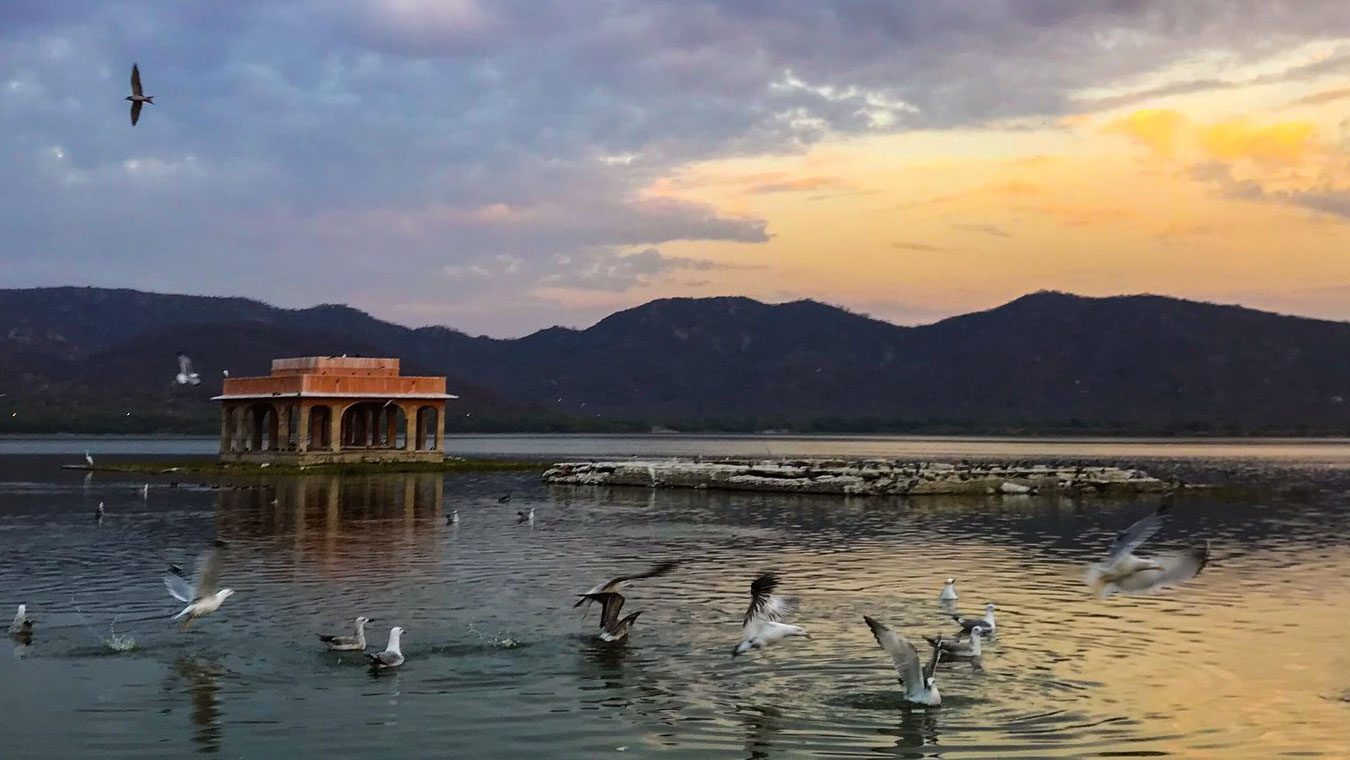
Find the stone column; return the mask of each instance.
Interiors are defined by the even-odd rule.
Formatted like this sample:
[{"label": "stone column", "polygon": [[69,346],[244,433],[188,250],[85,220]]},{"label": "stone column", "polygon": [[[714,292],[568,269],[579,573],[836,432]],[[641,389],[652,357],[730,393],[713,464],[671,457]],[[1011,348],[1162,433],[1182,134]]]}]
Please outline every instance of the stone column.
[{"label": "stone column", "polygon": [[241,405],[238,409],[238,413],[236,417],[236,428],[235,433],[237,444],[235,447],[236,451],[243,452],[248,450],[251,442],[251,438],[249,432],[251,428],[250,423],[250,413],[247,405]]},{"label": "stone column", "polygon": [[384,406],[386,433],[385,447],[389,449],[393,449],[397,448],[397,417],[398,407],[393,405]]},{"label": "stone column", "polygon": [[273,451],[283,451],[289,449],[290,429],[290,419],[291,405],[288,403],[275,408],[277,417],[277,438],[274,442]]},{"label": "stone column", "polygon": [[417,420],[417,407],[414,405],[404,407],[405,417],[405,445],[404,450],[408,452],[412,452],[416,450],[417,441],[416,434],[418,429]]},{"label": "stone column", "polygon": [[221,404],[220,434],[219,447],[221,455],[229,452],[231,448],[230,443],[230,437],[232,433],[230,429],[230,413],[233,409],[233,406],[227,402]]},{"label": "stone column", "polygon": [[341,421],[345,411],[346,405],[339,407],[336,403],[330,406],[329,432],[330,430],[330,451],[335,452],[340,451],[342,446],[341,433]]},{"label": "stone column", "polygon": [[297,452],[304,453],[308,451],[308,440],[311,432],[310,405],[304,402],[300,402],[299,406],[297,424]]},{"label": "stone column", "polygon": [[446,421],[445,416],[445,402],[442,402],[437,412],[437,422],[435,440],[435,450],[443,456],[445,448],[444,443],[444,438]]}]

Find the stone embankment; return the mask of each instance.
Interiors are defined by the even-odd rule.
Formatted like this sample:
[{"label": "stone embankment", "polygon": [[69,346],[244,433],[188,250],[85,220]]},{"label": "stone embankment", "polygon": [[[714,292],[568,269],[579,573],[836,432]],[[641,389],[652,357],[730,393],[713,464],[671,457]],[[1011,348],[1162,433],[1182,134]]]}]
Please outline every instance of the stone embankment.
[{"label": "stone embankment", "polygon": [[954,463],[887,460],[777,460],[769,461],[665,459],[567,462],[555,464],[542,475],[548,484],[656,487],[856,495],[1006,494],[1091,493],[1115,496],[1170,492],[1182,484],[1152,477],[1140,470],[1107,466],[1043,463]]}]

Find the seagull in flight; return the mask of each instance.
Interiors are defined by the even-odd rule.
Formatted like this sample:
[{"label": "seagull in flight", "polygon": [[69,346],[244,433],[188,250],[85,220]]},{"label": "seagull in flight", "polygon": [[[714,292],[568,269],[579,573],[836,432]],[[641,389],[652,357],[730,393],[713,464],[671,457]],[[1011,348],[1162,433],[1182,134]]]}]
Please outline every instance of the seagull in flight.
[{"label": "seagull in flight", "polygon": [[227,588],[219,589],[220,558],[216,549],[210,549],[203,553],[199,559],[194,583],[190,583],[180,575],[171,573],[162,577],[166,588],[174,598],[188,605],[171,619],[184,619],[181,627],[183,631],[187,631],[195,619],[215,611],[234,591]]},{"label": "seagull in flight", "polygon": [[1137,556],[1134,551],[1161,528],[1164,518],[1171,512],[1171,503],[1164,502],[1151,514],[1140,519],[1118,534],[1104,561],[1089,566],[1085,581],[1095,594],[1105,598],[1117,592],[1144,592],[1185,581],[1196,576],[1207,564],[1209,556],[1209,545],[1207,541],[1184,552],[1162,555],[1150,559]]},{"label": "seagull in flight", "polygon": [[934,648],[932,658],[928,665],[921,666],[917,650],[910,642],[896,634],[883,624],[868,616],[863,616],[878,643],[890,656],[898,672],[901,683],[904,688],[904,699],[908,702],[935,707],[941,703],[941,696],[936,684],[934,675],[942,654],[942,648]]},{"label": "seagull in flight", "polygon": [[365,632],[365,625],[376,620],[358,616],[355,620],[355,632],[354,636],[326,635],[322,634],[318,635],[319,639],[326,644],[330,651],[364,651],[367,647]]},{"label": "seagull in flight", "polygon": [[193,370],[191,358],[181,351],[176,354],[179,366],[179,371],[175,379],[179,385],[183,385],[190,384],[194,386],[200,385],[201,381],[199,375]]},{"label": "seagull in flight", "polygon": [[597,585],[587,590],[572,607],[576,608],[584,605],[589,606],[594,599],[590,598],[594,594],[617,592],[624,587],[631,581],[662,576],[667,574],[679,567],[680,561],[674,560],[659,563],[642,572],[630,575],[617,576],[606,582]]},{"label": "seagull in flight", "polygon": [[742,640],[731,650],[733,658],[754,649],[761,649],[791,636],[808,636],[805,630],[800,627],[783,623],[781,619],[795,609],[795,605],[787,599],[773,594],[779,582],[775,575],[765,573],[751,583],[751,601],[743,620]]},{"label": "seagull in flight", "polygon": [[944,586],[939,595],[939,601],[954,601],[958,599],[958,595],[955,586],[955,578],[947,578]]},{"label": "seagull in flight", "polygon": [[366,655],[370,663],[371,672],[375,673],[400,667],[404,663],[405,659],[400,647],[401,635],[406,631],[401,627],[395,626],[390,630],[387,648],[383,651]]},{"label": "seagull in flight", "polygon": [[611,642],[621,641],[627,637],[632,625],[640,615],[641,611],[633,613],[621,619],[618,616],[625,602],[625,598],[617,592],[601,592],[582,594],[584,599],[602,603],[602,611],[600,624],[601,632],[599,637],[602,641]]},{"label": "seagull in flight", "polygon": [[133,63],[133,67],[131,73],[131,82],[132,94],[124,99],[131,102],[130,118],[133,126],[137,124],[143,104],[148,103],[153,104],[153,100],[154,96],[147,96],[143,94],[142,84],[137,64]]},{"label": "seagull in flight", "polygon": [[979,618],[964,618],[959,615],[951,616],[963,629],[961,635],[969,634],[977,628],[988,634],[994,633],[996,629],[996,624],[994,616],[995,604],[987,603],[985,607],[985,614]]}]

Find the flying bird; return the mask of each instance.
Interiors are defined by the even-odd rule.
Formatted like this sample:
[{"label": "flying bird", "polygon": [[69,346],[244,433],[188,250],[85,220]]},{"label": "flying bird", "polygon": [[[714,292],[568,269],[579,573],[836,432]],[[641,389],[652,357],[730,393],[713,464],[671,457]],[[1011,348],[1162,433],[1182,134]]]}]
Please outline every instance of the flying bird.
[{"label": "flying bird", "polygon": [[944,586],[939,595],[939,601],[954,601],[958,599],[958,595],[955,586],[955,578],[947,578]]},{"label": "flying bird", "polygon": [[953,615],[952,619],[956,621],[962,628],[962,635],[971,633],[974,629],[979,628],[986,634],[991,634],[995,632],[996,628],[996,624],[994,616],[995,605],[992,602],[985,605],[985,614],[979,618],[964,618],[959,615]]},{"label": "flying bird", "polygon": [[883,624],[868,616],[863,616],[878,643],[890,656],[898,672],[901,683],[904,688],[904,699],[912,703],[930,706],[935,706],[941,704],[941,695],[936,685],[934,675],[942,654],[941,648],[934,648],[932,658],[927,666],[921,666],[917,650],[910,642],[896,634]]},{"label": "flying bird", "polygon": [[182,352],[178,352],[176,355],[179,367],[179,371],[175,378],[176,382],[180,385],[190,384],[194,386],[200,385],[201,381],[199,375],[193,370],[191,358]]},{"label": "flying bird", "polygon": [[364,651],[367,647],[365,632],[365,626],[375,620],[364,617],[356,617],[355,622],[355,634],[351,636],[331,635],[318,635],[319,639],[326,644],[330,651]]},{"label": "flying bird", "polygon": [[172,573],[162,577],[166,588],[174,598],[188,605],[171,619],[184,619],[181,627],[183,631],[187,631],[195,619],[215,611],[234,591],[228,588],[219,589],[220,558],[217,550],[213,548],[203,553],[199,559],[194,583],[190,583],[181,575]]},{"label": "flying bird", "polygon": [[1158,556],[1150,559],[1137,556],[1134,551],[1161,528],[1164,518],[1171,512],[1171,504],[1164,502],[1153,513],[1140,519],[1118,534],[1104,561],[1089,566],[1085,581],[1095,594],[1105,598],[1117,592],[1144,592],[1185,581],[1196,576],[1206,566],[1209,556],[1209,542],[1195,546],[1186,551]]},{"label": "flying bird", "polygon": [[743,620],[742,640],[731,650],[733,658],[754,649],[761,649],[791,636],[809,636],[801,627],[782,623],[783,617],[794,609],[795,605],[785,598],[772,594],[779,582],[776,576],[765,573],[751,583],[751,601]]},{"label": "flying bird", "polygon": [[395,626],[390,631],[387,647],[383,651],[367,655],[372,673],[376,673],[400,667],[404,663],[405,659],[400,647],[401,635],[405,632],[403,628]]},{"label": "flying bird", "polygon": [[601,584],[596,585],[584,593],[578,601],[574,604],[574,608],[585,605],[589,606],[594,600],[588,597],[595,594],[617,592],[624,587],[631,581],[662,576],[669,573],[677,568],[681,562],[676,560],[662,562],[655,565],[642,572],[630,575],[619,576]]},{"label": "flying bird", "polygon": [[132,94],[125,99],[131,102],[130,118],[133,126],[137,124],[143,104],[148,103],[153,104],[153,100],[154,96],[147,96],[143,94],[142,84],[137,64],[133,63],[133,67],[131,73],[131,82]]},{"label": "flying bird", "polygon": [[586,600],[597,601],[602,604],[602,612],[599,626],[602,630],[599,636],[602,641],[611,642],[621,641],[627,637],[632,625],[640,615],[641,611],[633,613],[621,619],[618,616],[625,602],[625,598],[617,592],[602,592],[600,593],[589,593],[582,595]]}]

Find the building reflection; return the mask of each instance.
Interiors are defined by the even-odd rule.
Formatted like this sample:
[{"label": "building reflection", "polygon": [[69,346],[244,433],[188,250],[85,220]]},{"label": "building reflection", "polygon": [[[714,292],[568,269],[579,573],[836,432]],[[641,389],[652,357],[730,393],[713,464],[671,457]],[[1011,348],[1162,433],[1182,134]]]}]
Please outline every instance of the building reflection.
[{"label": "building reflection", "polygon": [[183,681],[183,689],[188,697],[190,710],[189,717],[193,727],[193,741],[200,753],[213,754],[219,753],[222,739],[221,712],[219,704],[219,679],[226,672],[224,667],[215,663],[205,663],[184,656],[174,664],[174,675]]},{"label": "building reflection", "polygon": [[439,549],[445,476],[438,473],[393,473],[374,475],[317,474],[277,478],[246,488],[221,489],[217,492],[216,535],[224,539],[284,539],[292,545],[294,561],[330,574],[356,573],[368,562],[377,561],[384,565],[434,556]]}]

